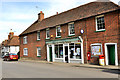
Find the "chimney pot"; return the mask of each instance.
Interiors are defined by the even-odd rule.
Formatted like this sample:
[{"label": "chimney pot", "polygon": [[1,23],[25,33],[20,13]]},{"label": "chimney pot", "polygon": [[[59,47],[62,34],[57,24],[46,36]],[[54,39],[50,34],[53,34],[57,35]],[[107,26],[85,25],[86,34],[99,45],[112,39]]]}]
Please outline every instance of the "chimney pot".
[{"label": "chimney pot", "polygon": [[58,15],[58,12],[55,13]]}]

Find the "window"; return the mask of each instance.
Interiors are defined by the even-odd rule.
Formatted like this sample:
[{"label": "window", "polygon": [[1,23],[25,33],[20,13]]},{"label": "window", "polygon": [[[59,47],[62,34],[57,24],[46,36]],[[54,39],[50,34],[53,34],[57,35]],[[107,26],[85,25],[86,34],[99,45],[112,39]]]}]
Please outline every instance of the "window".
[{"label": "window", "polygon": [[25,53],[22,55],[27,56],[28,56],[28,49],[26,48],[25,47],[23,52]]},{"label": "window", "polygon": [[55,45],[55,58],[63,58],[63,44],[58,44],[60,45]]},{"label": "window", "polygon": [[59,26],[57,27],[56,28],[56,37],[61,37],[61,27]]},{"label": "window", "polygon": [[40,31],[38,31],[37,34],[37,40],[40,40]]},{"label": "window", "polygon": [[98,43],[94,44],[91,44],[91,56],[93,57],[94,56],[98,56],[102,54],[102,44]]},{"label": "window", "polygon": [[50,33],[49,29],[46,29],[46,39],[49,39],[50,37]]},{"label": "window", "polygon": [[70,45],[69,43],[70,54],[70,58],[73,59],[81,59],[81,44],[79,43],[71,43]]},{"label": "window", "polygon": [[73,23],[69,23],[68,25],[69,29],[69,35],[75,35],[74,25],[74,21]]},{"label": "window", "polygon": [[37,56],[41,56],[41,48],[39,47],[37,47]]},{"label": "window", "polygon": [[27,44],[27,37],[26,35],[23,39],[23,44]]},{"label": "window", "polygon": [[98,31],[105,30],[105,26],[104,15],[100,15],[102,16],[97,16],[96,19],[96,31]]}]

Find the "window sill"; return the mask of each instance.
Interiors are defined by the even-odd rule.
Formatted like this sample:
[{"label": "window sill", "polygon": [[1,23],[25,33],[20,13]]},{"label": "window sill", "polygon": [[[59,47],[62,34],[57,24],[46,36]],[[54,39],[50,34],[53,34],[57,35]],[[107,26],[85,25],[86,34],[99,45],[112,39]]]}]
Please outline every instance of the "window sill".
[{"label": "window sill", "polygon": [[46,40],[50,40],[50,38],[46,38]]},{"label": "window sill", "polygon": [[41,40],[36,40],[39,41]]},{"label": "window sill", "polygon": [[97,33],[98,32],[105,32],[107,30],[102,30],[98,31],[94,31]]},{"label": "window sill", "polygon": [[70,35],[67,37],[75,36],[75,34],[74,35]]},{"label": "window sill", "polygon": [[36,56],[40,58],[42,56]]},{"label": "window sill", "polygon": [[61,38],[61,35],[60,37],[56,37],[56,39]]}]

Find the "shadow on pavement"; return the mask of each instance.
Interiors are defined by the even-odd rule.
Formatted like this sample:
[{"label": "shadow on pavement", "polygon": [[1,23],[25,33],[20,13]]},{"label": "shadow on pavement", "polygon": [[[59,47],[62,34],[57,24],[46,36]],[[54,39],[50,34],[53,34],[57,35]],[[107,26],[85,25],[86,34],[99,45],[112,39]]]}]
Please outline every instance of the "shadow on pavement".
[{"label": "shadow on pavement", "polygon": [[120,74],[120,69],[105,69],[101,71],[106,72],[116,74]]}]

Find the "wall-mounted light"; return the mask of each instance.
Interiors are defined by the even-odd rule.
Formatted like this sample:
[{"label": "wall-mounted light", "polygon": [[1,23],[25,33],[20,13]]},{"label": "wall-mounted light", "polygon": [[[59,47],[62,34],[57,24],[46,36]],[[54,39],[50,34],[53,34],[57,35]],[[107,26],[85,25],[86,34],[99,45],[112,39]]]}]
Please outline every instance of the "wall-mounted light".
[{"label": "wall-mounted light", "polygon": [[51,35],[51,38],[53,38],[53,35]]}]

